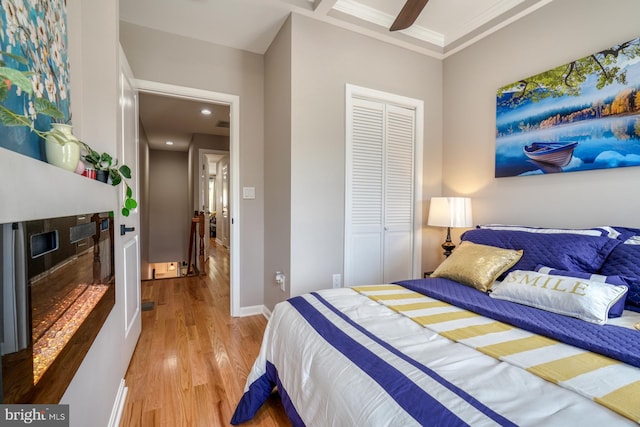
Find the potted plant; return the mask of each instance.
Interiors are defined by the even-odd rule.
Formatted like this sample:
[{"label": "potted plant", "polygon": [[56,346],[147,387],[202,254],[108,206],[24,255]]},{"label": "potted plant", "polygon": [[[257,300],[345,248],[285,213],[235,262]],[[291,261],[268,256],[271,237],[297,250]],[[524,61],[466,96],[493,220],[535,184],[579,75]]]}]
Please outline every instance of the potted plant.
[{"label": "potted plant", "polygon": [[101,154],[94,150],[90,148],[86,151],[88,152],[83,157],[84,161],[92,165],[96,172],[96,180],[106,183],[108,182],[109,172],[112,167],[113,160],[112,156],[107,153],[103,153]]},{"label": "potted plant", "polygon": [[[47,156],[47,162],[71,171],[75,171],[79,164],[80,154],[83,144],[72,135],[70,125],[66,123],[65,115],[53,102],[42,96],[36,96],[34,87],[38,85],[34,79],[35,73],[31,69],[23,70],[8,66],[6,59],[12,59],[18,67],[22,64],[28,67],[28,61],[23,57],[6,52],[0,52],[1,57],[0,62],[0,123],[7,127],[18,126],[25,126],[32,132],[45,141],[45,149]],[[35,125],[39,116],[49,117],[51,122],[48,130],[42,130]],[[16,103],[14,98],[12,106],[8,106],[10,93],[15,90],[15,96],[22,97],[22,112],[19,112],[20,102]]]},{"label": "potted plant", "polygon": [[[131,179],[131,169],[126,165],[117,166],[117,159],[114,164],[112,157],[106,153],[100,155],[87,144],[74,137],[70,131],[69,125],[55,121],[63,121],[65,117],[55,104],[42,97],[34,96],[34,89],[31,77],[35,72],[28,70],[21,70],[7,66],[4,58],[11,58],[18,63],[28,66],[28,62],[25,58],[5,52],[0,51],[0,116],[0,123],[5,126],[24,126],[47,142],[47,147],[51,145],[63,147],[64,168],[75,171],[79,164],[80,152],[85,151],[85,160],[90,163],[96,165],[96,170],[104,170],[111,179],[112,185],[116,186],[121,183],[125,185],[125,197],[122,212],[122,216],[128,216],[131,209],[137,208],[137,203],[132,196],[132,190],[124,179]],[[26,113],[17,112],[5,104],[9,93],[15,87],[16,92],[26,94],[29,100]],[[35,125],[35,121],[38,115],[49,116],[52,120],[51,127],[47,130],[40,130]],[[49,161],[49,147],[46,153]],[[51,157],[58,157],[58,155],[51,155]]]},{"label": "potted plant", "polygon": [[137,208],[137,201],[132,197],[133,193],[131,188],[125,180],[131,178],[131,171],[129,166],[123,164],[118,167],[118,160],[113,158],[107,153],[100,154],[89,146],[85,144],[87,152],[83,157],[86,162],[92,165],[96,171],[96,179],[106,183],[110,177],[113,187],[122,183],[125,187],[125,196],[122,211],[122,216],[128,216],[131,210]]}]

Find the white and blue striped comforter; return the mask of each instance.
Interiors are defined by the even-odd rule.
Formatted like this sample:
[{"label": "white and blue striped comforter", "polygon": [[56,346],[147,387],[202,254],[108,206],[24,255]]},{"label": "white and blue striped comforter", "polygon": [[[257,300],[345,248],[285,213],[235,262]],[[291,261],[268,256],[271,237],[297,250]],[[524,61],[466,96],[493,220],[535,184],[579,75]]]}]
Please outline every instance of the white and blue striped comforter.
[{"label": "white and blue striped comforter", "polygon": [[293,425],[320,426],[455,426],[460,425],[483,426],[497,425],[504,426],[612,426],[637,424],[577,393],[547,381],[519,367],[487,355],[469,346],[453,341],[352,289],[345,288],[325,290],[293,298],[277,305],[268,323],[260,353],[248,377],[245,393],[236,410],[232,423],[237,424],[251,419],[276,385]]}]

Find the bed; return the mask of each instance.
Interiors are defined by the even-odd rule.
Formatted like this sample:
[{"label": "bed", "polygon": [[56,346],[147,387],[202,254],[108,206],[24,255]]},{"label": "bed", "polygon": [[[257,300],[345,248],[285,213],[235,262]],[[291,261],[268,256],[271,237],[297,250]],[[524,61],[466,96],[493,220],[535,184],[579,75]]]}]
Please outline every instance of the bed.
[{"label": "bed", "polygon": [[464,425],[563,426],[572,425],[591,426],[638,425],[640,416],[640,229],[607,226],[588,229],[556,229],[488,224],[463,233],[461,245],[428,278],[394,283],[323,290],[291,298],[275,307],[267,325],[260,353],[247,379],[246,388],[231,421],[235,426],[252,418],[274,389],[279,393],[288,416],[294,426],[451,426]]}]

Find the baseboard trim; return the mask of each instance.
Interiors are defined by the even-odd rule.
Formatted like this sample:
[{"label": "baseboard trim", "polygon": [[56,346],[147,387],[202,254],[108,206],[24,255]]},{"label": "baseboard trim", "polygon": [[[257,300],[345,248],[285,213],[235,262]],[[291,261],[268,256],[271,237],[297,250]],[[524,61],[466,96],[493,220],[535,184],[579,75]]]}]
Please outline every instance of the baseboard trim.
[{"label": "baseboard trim", "polygon": [[121,379],[117,394],[114,403],[108,425],[110,427],[119,427],[126,400],[128,389],[125,384],[125,380]]},{"label": "baseboard trim", "polygon": [[268,320],[271,316],[272,312],[264,305],[260,305],[258,306],[242,307],[240,313],[241,313],[240,317],[252,316],[261,314]]},{"label": "baseboard trim", "polygon": [[272,312],[273,311],[269,310],[266,306],[263,306],[263,308],[262,313],[264,317],[268,320],[270,319]]},{"label": "baseboard trim", "polygon": [[240,310],[239,317],[244,317],[249,316],[258,315],[263,313],[263,305],[255,305],[257,306],[253,306],[241,307]]}]

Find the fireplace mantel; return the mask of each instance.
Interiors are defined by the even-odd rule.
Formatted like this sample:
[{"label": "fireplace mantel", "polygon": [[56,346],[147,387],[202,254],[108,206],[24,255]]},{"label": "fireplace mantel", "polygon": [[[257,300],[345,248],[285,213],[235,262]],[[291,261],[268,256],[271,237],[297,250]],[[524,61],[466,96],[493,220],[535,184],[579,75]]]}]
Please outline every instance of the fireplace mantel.
[{"label": "fireplace mantel", "polygon": [[113,211],[117,209],[117,196],[122,189],[118,187],[114,187],[59,168],[21,154],[0,147],[0,178],[4,183],[0,188],[0,223],[29,220],[46,217],[55,217],[71,215],[78,212],[94,212]]}]

